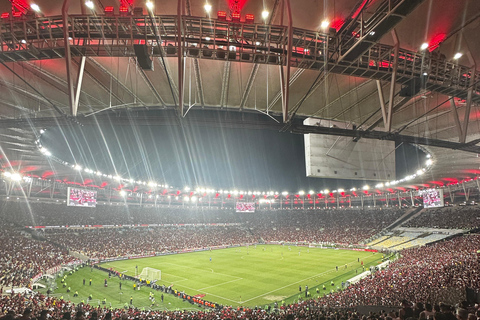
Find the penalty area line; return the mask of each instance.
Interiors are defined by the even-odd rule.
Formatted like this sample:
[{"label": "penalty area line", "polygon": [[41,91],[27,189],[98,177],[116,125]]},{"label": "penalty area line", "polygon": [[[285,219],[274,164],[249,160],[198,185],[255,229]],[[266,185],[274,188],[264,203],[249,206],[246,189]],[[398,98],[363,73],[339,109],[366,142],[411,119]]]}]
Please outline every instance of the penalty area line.
[{"label": "penalty area line", "polygon": [[220,283],[220,284],[209,286],[199,289],[197,290],[202,291],[203,291],[203,290],[219,286],[230,283],[235,282],[241,280],[243,280],[243,278],[238,278],[240,279],[236,279],[229,281]]}]

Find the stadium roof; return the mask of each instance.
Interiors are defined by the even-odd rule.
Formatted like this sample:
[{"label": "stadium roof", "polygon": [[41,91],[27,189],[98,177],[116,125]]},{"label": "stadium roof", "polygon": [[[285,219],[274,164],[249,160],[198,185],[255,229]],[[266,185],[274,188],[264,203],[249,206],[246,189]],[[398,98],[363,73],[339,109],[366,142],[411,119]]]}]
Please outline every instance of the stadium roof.
[{"label": "stadium roof", "polygon": [[[5,153],[3,158],[31,165],[42,164],[42,171],[60,172],[38,150],[34,144],[41,128],[101,122],[107,115],[121,115],[123,110],[144,112],[175,109],[179,118],[188,119],[190,110],[207,109],[261,113],[270,116],[264,125],[283,131],[310,132],[402,141],[424,145],[433,156],[434,164],[428,173],[410,182],[418,186],[445,179],[461,180],[475,177],[480,169],[476,155],[480,150],[478,146],[480,88],[476,62],[480,57],[480,46],[476,32],[480,23],[480,3],[475,0],[360,0],[323,0],[208,1],[212,8],[209,16],[205,11],[205,0],[184,0],[180,9],[183,48],[178,47],[178,1],[154,1],[150,12],[143,1],[111,0],[93,1],[93,10],[79,0],[68,4],[68,40],[65,44],[64,23],[60,3],[44,0],[35,1],[40,10],[35,16],[27,12],[33,3],[25,0],[2,0],[0,4],[0,12],[10,13],[0,20],[0,96],[0,124],[2,131],[1,145]],[[346,122],[345,128],[310,128],[303,126],[299,120],[310,116]],[[136,6],[144,9],[137,15],[119,13],[121,4],[133,12]],[[231,20],[236,9],[240,12],[240,23]],[[245,22],[246,14],[254,14],[254,23]],[[216,15],[218,11],[226,12],[226,22]],[[391,92],[391,79],[395,73],[396,85]],[[290,2],[292,28],[288,27]],[[183,107],[179,107],[180,95],[183,89]],[[322,28],[322,21],[328,21],[330,28]],[[392,111],[390,131],[388,112],[390,107]],[[262,19],[263,10],[269,13],[267,19]],[[161,124],[165,119],[150,119]],[[282,89],[282,81],[291,83]],[[422,49],[422,43],[428,43],[428,48]],[[153,70],[148,70],[151,60]]]}]

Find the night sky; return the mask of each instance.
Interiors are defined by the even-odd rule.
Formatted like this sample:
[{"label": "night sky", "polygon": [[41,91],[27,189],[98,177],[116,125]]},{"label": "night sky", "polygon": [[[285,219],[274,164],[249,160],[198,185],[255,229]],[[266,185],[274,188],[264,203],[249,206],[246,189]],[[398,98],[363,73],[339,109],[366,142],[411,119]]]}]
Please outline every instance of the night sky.
[{"label": "night sky", "polygon": [[[186,115],[200,120],[196,125],[170,119],[165,120],[159,125],[147,125],[136,118],[134,114],[127,113],[128,124],[122,123],[112,115],[108,121],[100,119],[97,125],[72,126],[68,128],[49,128],[43,136],[42,143],[56,156],[71,163],[78,163],[93,170],[136,180],[155,181],[160,184],[167,184],[180,188],[187,186],[194,187],[198,186],[219,189],[290,191],[290,192],[342,188],[360,187],[367,183],[375,184],[374,182],[311,178],[305,177],[304,136],[279,131],[278,127],[272,128],[242,128],[242,123],[254,123],[258,121],[276,123],[266,116],[259,114],[244,114],[237,112],[210,111],[202,110],[193,115]],[[402,145],[396,150],[397,178],[403,177],[405,173],[417,171],[420,163],[424,163],[424,155],[414,147]],[[227,123],[235,123],[235,129]]]}]

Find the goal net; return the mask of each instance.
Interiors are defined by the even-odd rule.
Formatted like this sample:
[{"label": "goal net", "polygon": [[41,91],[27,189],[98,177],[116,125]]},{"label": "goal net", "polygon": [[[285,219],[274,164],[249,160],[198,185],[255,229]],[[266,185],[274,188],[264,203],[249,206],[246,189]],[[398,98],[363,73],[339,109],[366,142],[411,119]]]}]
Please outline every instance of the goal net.
[{"label": "goal net", "polygon": [[156,269],[148,267],[144,267],[142,271],[139,276],[140,279],[144,280],[148,280],[151,282],[158,281],[156,280],[161,280],[161,270]]}]

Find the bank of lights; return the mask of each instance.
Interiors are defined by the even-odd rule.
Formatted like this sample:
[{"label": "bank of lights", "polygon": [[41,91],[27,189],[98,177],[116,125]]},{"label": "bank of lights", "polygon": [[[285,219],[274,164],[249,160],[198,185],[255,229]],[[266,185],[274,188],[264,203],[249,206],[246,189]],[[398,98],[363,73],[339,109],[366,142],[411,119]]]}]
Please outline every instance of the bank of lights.
[{"label": "bank of lights", "polygon": [[10,181],[15,181],[17,182],[22,180],[22,175],[16,172],[12,172],[6,171],[2,173],[5,178],[12,180]]}]

